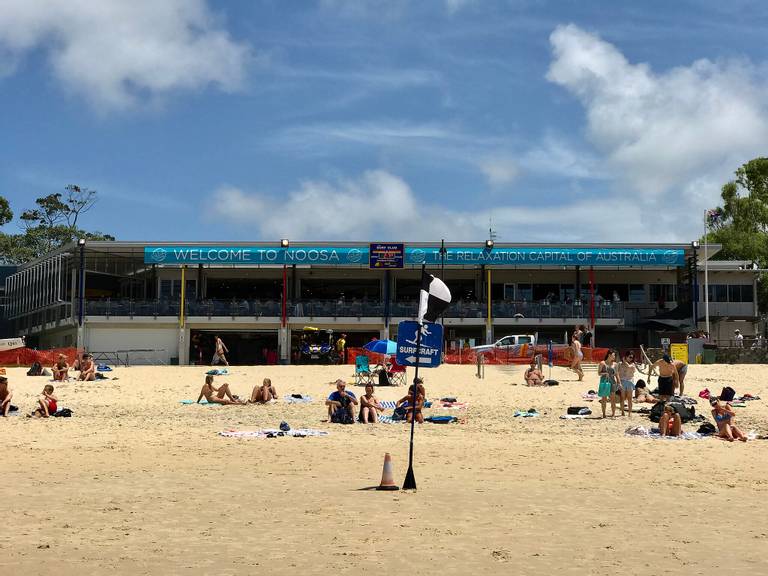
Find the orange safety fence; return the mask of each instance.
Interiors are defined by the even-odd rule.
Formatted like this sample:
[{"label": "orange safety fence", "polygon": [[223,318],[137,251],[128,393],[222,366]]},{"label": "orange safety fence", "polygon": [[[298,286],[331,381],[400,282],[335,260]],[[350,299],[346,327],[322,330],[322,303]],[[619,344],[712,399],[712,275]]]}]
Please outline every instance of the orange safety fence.
[{"label": "orange safety fence", "polygon": [[[547,345],[535,345],[523,344],[505,349],[482,351],[484,364],[506,365],[513,364],[524,365],[530,363],[535,354],[542,354],[542,364],[548,364],[548,356]],[[444,356],[444,363],[451,364],[474,364],[477,360],[477,351],[467,348],[462,350],[450,349]],[[368,356],[370,365],[383,364],[389,357],[388,355],[371,352],[362,348],[349,348],[347,352],[347,364],[355,364],[355,356],[362,355]],[[561,345],[553,345],[553,364],[557,366],[570,366],[573,355],[572,347]],[[598,348],[582,347],[583,356],[582,363],[597,363],[603,360],[609,348]]]},{"label": "orange safety fence", "polygon": [[77,348],[59,348],[47,350],[36,350],[24,347],[0,352],[0,366],[30,366],[37,361],[44,367],[51,367],[58,358],[59,354],[64,354],[69,364],[73,364],[79,352]]}]

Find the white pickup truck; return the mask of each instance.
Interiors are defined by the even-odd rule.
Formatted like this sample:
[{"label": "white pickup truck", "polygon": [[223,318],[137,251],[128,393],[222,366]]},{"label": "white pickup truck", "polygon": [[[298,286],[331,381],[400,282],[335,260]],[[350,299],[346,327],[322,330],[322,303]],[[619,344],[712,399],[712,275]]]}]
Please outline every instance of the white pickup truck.
[{"label": "white pickup truck", "polygon": [[513,347],[525,344],[536,345],[536,336],[528,334],[529,335],[512,335],[506,336],[491,344],[472,347],[472,348],[477,354],[492,353],[495,351],[506,351]]}]

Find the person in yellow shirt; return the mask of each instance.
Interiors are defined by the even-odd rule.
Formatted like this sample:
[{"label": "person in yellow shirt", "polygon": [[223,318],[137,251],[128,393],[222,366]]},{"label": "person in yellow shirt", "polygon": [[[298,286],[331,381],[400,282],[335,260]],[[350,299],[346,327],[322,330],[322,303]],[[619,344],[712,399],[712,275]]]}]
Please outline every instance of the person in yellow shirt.
[{"label": "person in yellow shirt", "polygon": [[346,364],[346,334],[342,333],[336,342],[336,349],[338,357],[338,364]]}]

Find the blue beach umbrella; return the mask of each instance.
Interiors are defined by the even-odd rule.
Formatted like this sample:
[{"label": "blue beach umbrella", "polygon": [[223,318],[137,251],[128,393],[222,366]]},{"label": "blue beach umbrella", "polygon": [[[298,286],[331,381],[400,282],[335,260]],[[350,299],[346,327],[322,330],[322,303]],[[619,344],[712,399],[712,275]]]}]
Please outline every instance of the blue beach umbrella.
[{"label": "blue beach umbrella", "polygon": [[370,342],[363,346],[364,349],[373,352],[382,354],[391,355],[396,354],[397,350],[397,344],[395,341],[384,339],[386,340],[377,340]]}]

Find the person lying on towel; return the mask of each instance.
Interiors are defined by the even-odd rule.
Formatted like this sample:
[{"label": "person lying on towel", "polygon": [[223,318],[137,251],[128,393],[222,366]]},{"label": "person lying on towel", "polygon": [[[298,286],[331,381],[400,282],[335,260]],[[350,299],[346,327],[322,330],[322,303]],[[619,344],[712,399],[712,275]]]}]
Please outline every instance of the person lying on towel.
[{"label": "person lying on towel", "polygon": [[336,391],[332,392],[326,401],[326,405],[328,409],[328,417],[331,422],[335,423],[350,424],[354,423],[354,406],[358,406],[358,401],[353,393],[346,390],[346,382],[340,379],[336,380]]},{"label": "person lying on towel", "polygon": [[205,383],[202,388],[196,402],[199,403],[204,398],[210,403],[229,405],[236,404],[241,405],[246,403],[231,393],[228,383],[224,383],[217,388],[213,386],[214,375],[207,375],[205,379]]}]

